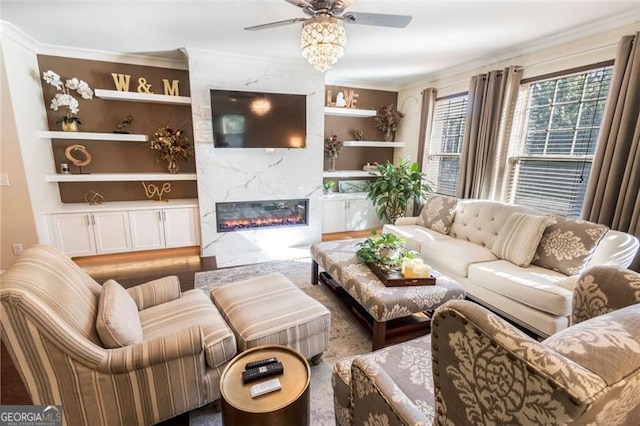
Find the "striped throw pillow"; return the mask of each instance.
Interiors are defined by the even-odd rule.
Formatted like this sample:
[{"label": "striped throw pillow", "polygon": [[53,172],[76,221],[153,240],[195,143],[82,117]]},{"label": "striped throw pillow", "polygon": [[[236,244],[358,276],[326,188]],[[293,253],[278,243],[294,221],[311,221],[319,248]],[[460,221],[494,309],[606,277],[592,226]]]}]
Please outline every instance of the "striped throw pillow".
[{"label": "striped throw pillow", "polygon": [[499,233],[492,248],[492,253],[498,257],[509,261],[519,266],[524,267],[529,266],[534,256],[548,222],[549,218],[545,216],[540,216],[522,213],[514,213],[509,217]]},{"label": "striped throw pillow", "polygon": [[99,336],[103,344],[106,348],[116,348],[141,343],[143,340],[143,333],[138,313],[137,305],[129,294],[119,283],[114,280],[108,280],[103,285],[99,301],[96,328]]}]

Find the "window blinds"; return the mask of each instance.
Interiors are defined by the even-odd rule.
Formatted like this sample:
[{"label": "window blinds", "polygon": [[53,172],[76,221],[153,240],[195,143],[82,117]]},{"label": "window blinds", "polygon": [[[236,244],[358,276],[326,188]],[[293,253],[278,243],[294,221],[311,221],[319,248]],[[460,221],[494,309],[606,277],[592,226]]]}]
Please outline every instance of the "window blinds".
[{"label": "window blinds", "polygon": [[575,218],[580,215],[611,78],[612,67],[604,67],[585,72],[521,85],[515,116],[515,120],[510,144],[509,163],[509,202],[529,206],[547,212]]},{"label": "window blinds", "polygon": [[424,155],[423,168],[427,182],[434,192],[447,195],[455,196],[456,192],[460,162],[466,114],[468,95],[465,93],[441,99],[436,101]]}]

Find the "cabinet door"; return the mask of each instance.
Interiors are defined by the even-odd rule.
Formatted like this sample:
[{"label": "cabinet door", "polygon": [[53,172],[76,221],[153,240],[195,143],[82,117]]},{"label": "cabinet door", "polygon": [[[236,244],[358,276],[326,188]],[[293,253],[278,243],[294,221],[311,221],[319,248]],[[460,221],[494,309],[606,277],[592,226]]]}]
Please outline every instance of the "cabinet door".
[{"label": "cabinet door", "polygon": [[367,205],[368,210],[367,219],[366,229],[373,229],[381,227],[383,225],[381,219],[378,218],[375,208],[371,200],[367,199],[368,207]]},{"label": "cabinet door", "polygon": [[179,247],[199,245],[199,236],[197,220],[197,209],[193,207],[186,208],[164,209],[163,212],[165,243],[166,247]]},{"label": "cabinet door", "polygon": [[368,200],[347,200],[347,205],[346,228],[348,231],[361,230],[367,229],[368,217],[369,212],[368,205]]},{"label": "cabinet door", "polygon": [[96,254],[96,244],[94,236],[93,227],[91,223],[92,218],[89,213],[68,213],[64,214],[54,214],[51,216],[52,220],[53,233],[57,247],[70,257]]},{"label": "cabinet door", "polygon": [[345,201],[341,200],[323,200],[323,225],[322,232],[327,233],[342,232],[346,230],[346,209],[347,205]]},{"label": "cabinet door", "polygon": [[162,215],[162,210],[158,209],[151,209],[147,210],[133,210],[129,211],[129,217],[131,232],[132,246],[133,250],[143,250],[165,248],[164,222]]},{"label": "cabinet door", "polygon": [[107,212],[96,212],[92,213],[94,230],[96,245],[96,249],[99,254],[106,253],[114,253],[131,251],[131,242],[129,220],[127,211],[109,211]]}]

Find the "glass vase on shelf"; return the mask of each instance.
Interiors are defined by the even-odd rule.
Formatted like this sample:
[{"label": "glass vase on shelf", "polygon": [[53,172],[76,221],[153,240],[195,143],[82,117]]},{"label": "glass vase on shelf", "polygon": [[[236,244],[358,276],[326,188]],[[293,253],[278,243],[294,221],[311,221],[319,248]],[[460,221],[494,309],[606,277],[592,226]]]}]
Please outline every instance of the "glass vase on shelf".
[{"label": "glass vase on shelf", "polygon": [[385,132],[384,137],[384,141],[389,142],[393,141],[394,137],[394,133],[389,127]]},{"label": "glass vase on shelf", "polygon": [[328,157],[328,171],[335,171],[335,169],[336,157]]},{"label": "glass vase on shelf", "polygon": [[177,174],[179,171],[179,167],[176,160],[172,159],[168,160],[167,166],[169,173],[173,174]]}]

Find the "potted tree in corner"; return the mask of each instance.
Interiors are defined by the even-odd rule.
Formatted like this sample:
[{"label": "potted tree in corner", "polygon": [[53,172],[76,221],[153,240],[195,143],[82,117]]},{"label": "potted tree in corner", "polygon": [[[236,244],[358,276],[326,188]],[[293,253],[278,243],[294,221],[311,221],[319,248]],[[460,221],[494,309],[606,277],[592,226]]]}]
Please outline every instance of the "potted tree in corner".
[{"label": "potted tree in corner", "polygon": [[372,200],[378,218],[389,223],[394,223],[397,218],[405,215],[408,205],[412,200],[419,201],[425,198],[431,189],[427,184],[423,182],[424,174],[420,171],[417,161],[409,165],[409,158],[400,159],[396,167],[389,161],[383,165],[379,165],[377,171],[379,175],[370,185],[367,197]]}]

